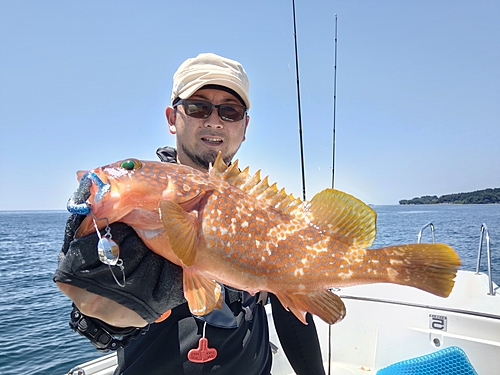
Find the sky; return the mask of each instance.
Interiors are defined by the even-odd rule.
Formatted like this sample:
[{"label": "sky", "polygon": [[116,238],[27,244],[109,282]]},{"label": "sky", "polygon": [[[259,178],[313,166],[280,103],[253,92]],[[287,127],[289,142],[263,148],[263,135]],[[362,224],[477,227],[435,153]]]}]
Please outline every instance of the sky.
[{"label": "sky", "polygon": [[[302,197],[302,186],[292,1],[277,0],[147,1],[0,0],[0,157],[3,172],[0,181],[0,210],[64,210],[71,194],[77,188],[76,171],[90,169],[129,157],[155,161],[157,147],[176,144],[168,129],[163,110],[169,104],[173,73],[184,60],[203,52],[213,52],[242,62],[250,78],[252,106],[247,138],[237,155],[240,166],[249,166],[297,197]],[[307,200],[332,184],[332,167],[335,188],[353,195],[368,204],[385,205],[423,195],[439,195],[500,187],[500,2],[496,0],[340,1],[296,0],[295,6]],[[335,14],[337,18],[336,110],[334,118]],[[333,159],[333,125],[335,118],[335,155]]]}]

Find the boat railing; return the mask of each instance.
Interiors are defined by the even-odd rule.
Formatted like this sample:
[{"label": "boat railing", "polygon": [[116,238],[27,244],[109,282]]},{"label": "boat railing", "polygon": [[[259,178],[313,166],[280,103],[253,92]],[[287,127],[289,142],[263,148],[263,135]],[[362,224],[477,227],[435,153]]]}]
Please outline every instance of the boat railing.
[{"label": "boat railing", "polygon": [[[477,276],[480,272],[480,264],[482,252],[483,243],[483,239],[486,238],[486,245],[487,259],[489,291],[488,295],[495,295],[495,291],[493,287],[493,283],[491,271],[491,261],[490,242],[490,238],[487,226],[483,223],[481,227],[481,231],[479,245],[477,261],[476,274]],[[432,243],[435,243],[435,229],[433,223],[429,222],[422,227],[419,232],[417,238],[417,243],[421,243],[422,235],[423,231],[427,228],[430,228],[431,233],[432,237]]]},{"label": "boat railing", "polygon": [[489,283],[489,291],[488,295],[495,295],[495,292],[493,288],[493,284],[491,270],[491,263],[490,242],[490,238],[487,226],[483,223],[481,227],[480,239],[479,244],[477,263],[476,271],[476,275],[479,274],[480,268],[480,264],[482,252],[483,238],[487,239],[486,240],[487,263]]},{"label": "boat railing", "polygon": [[420,230],[417,237],[417,243],[421,243],[422,232],[428,227],[430,228],[432,236],[432,243],[435,243],[435,235],[434,226],[432,222],[428,222],[430,223],[425,224]]}]

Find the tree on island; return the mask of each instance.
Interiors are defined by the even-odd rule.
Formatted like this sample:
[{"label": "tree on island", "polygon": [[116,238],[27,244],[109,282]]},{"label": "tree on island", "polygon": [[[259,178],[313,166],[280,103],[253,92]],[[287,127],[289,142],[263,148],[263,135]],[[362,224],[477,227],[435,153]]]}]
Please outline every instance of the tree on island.
[{"label": "tree on island", "polygon": [[403,205],[435,204],[485,204],[500,203],[500,188],[489,188],[487,189],[465,193],[449,194],[443,195],[439,197],[435,195],[433,196],[426,196],[418,197],[408,200],[400,200],[398,204]]}]

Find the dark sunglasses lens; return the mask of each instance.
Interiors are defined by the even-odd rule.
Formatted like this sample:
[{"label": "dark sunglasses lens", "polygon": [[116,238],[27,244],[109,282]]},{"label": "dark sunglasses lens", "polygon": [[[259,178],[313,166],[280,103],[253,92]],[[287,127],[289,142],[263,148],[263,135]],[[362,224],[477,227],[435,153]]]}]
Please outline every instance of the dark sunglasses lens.
[{"label": "dark sunglasses lens", "polygon": [[245,111],[245,107],[237,107],[230,105],[226,105],[228,106],[220,106],[219,111],[220,116],[223,120],[230,121],[239,121],[243,119]]},{"label": "dark sunglasses lens", "polygon": [[242,120],[246,111],[246,107],[242,106],[230,104],[225,105],[215,106],[211,103],[202,101],[192,101],[184,100],[182,103],[185,113],[190,116],[196,118],[208,118],[210,115],[214,107],[218,107],[218,111],[219,115],[223,120],[228,121],[238,121]]},{"label": "dark sunglasses lens", "polygon": [[210,115],[211,111],[211,107],[209,103],[197,102],[185,102],[184,105],[184,109],[187,115],[197,118],[206,118]]}]

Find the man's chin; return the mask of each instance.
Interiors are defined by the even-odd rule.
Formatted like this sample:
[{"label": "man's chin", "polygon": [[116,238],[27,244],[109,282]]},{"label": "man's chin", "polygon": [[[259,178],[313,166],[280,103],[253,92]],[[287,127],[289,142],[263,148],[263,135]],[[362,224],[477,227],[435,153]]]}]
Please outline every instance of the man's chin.
[{"label": "man's chin", "polygon": [[200,166],[204,169],[208,170],[210,164],[214,163],[217,157],[219,152],[222,151],[219,147],[215,148],[211,147],[204,147],[202,146],[205,150],[201,152],[194,153],[184,147],[183,150],[184,154],[196,165]]}]

